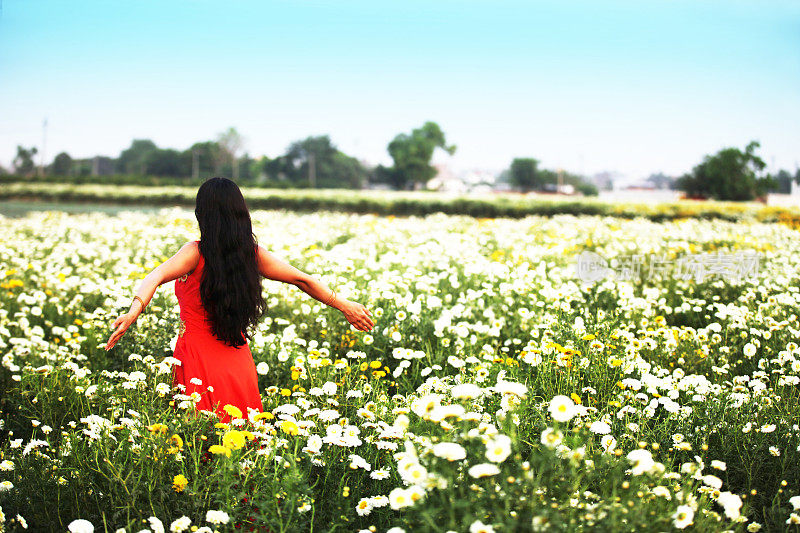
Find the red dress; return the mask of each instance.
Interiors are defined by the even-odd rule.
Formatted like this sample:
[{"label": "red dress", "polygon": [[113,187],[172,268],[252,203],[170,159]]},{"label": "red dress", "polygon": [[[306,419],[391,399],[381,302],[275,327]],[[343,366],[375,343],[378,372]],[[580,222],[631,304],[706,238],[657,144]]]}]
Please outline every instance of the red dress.
[{"label": "red dress", "polygon": [[[214,336],[201,302],[200,285],[204,262],[201,254],[197,267],[189,274],[175,280],[175,293],[180,307],[181,329],[173,354],[182,364],[173,366],[173,387],[180,383],[186,387],[185,394],[190,395],[196,391],[201,395],[201,399],[196,405],[196,409],[216,412],[221,422],[230,423],[231,417],[222,408],[228,403],[240,409],[246,420],[248,413],[247,406],[263,412],[263,406],[258,384],[256,369],[248,344],[235,348],[224,343]],[[190,382],[195,377],[202,381],[201,386]],[[211,384],[213,391],[206,389]]]}]

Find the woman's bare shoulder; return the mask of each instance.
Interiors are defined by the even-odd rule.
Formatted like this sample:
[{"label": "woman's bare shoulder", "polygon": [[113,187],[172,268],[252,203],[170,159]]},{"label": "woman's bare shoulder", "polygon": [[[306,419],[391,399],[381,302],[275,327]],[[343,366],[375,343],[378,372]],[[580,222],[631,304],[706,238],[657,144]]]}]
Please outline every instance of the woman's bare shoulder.
[{"label": "woman's bare shoulder", "polygon": [[201,258],[201,255],[199,247],[199,241],[189,241],[184,244],[179,251],[178,254],[184,256],[187,261],[191,264],[193,269],[197,264]]}]

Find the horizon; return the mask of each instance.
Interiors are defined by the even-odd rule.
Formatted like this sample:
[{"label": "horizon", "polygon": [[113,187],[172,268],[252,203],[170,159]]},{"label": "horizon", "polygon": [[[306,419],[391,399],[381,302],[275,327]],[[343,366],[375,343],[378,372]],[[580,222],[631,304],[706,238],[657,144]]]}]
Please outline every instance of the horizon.
[{"label": "horizon", "polygon": [[163,4],[149,0],[126,6],[94,0],[75,5],[52,1],[4,0],[0,8],[0,164],[9,169],[18,145],[40,149],[34,160],[40,164],[43,120],[47,119],[46,164],[63,150],[74,158],[117,157],[135,139],[150,139],[161,148],[185,149],[234,126],[245,139],[244,153],[275,158],[293,141],[326,134],[342,152],[374,165],[392,163],[385,147],[394,136],[435,120],[458,151],[451,157],[437,150],[432,163],[445,165],[457,174],[472,170],[503,171],[515,157],[534,157],[544,167],[590,176],[603,172],[620,173],[620,183],[640,181],[659,172],[676,177],[688,172],[707,155],[757,140],[768,171],[798,169],[800,136],[800,5],[791,2],[703,1],[571,3],[537,2],[410,2],[375,5],[362,2],[244,2],[223,6],[204,0]]}]

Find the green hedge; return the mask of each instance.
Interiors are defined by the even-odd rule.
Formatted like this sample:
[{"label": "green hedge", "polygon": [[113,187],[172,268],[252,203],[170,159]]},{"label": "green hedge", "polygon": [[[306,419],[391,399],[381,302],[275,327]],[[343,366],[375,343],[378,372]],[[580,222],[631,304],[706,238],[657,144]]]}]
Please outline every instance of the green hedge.
[{"label": "green hedge", "polygon": [[[426,191],[396,191],[317,189],[271,189],[242,187],[250,209],[283,209],[302,212],[319,211],[333,211],[403,216],[422,216],[438,212],[448,214],[490,218],[502,217],[519,218],[531,215],[551,216],[561,214],[610,216],[628,218],[642,217],[656,221],[686,218],[720,219],[732,221],[752,220],[770,222],[800,218],[800,210],[771,207],[756,203],[701,201],[689,200],[656,204],[647,204],[604,202],[592,197],[576,198],[557,197],[550,199],[510,193],[491,193],[480,196],[464,195],[451,195]],[[17,182],[0,184],[0,200],[34,200],[56,202],[80,202],[104,204],[158,206],[193,206],[198,186],[170,186],[152,187],[142,186],[86,185]]]}]

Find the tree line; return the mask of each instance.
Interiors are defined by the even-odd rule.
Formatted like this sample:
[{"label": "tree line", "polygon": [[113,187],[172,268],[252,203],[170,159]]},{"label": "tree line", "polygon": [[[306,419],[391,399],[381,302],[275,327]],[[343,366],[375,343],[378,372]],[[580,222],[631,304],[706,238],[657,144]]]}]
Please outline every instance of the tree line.
[{"label": "tree line", "polygon": [[[394,137],[386,148],[393,161],[393,166],[372,166],[339,150],[328,135],[312,136],[291,143],[283,154],[273,158],[264,156],[256,158],[242,152],[243,138],[235,128],[229,128],[210,141],[199,142],[184,150],[161,148],[149,139],[136,139],[115,158],[101,157],[74,159],[65,152],[58,153],[50,164],[36,168],[37,148],[18,146],[11,173],[0,167],[0,173],[26,178],[43,177],[63,177],[65,182],[95,176],[91,181],[100,182],[112,175],[129,177],[124,183],[157,184],[198,182],[211,175],[227,175],[244,185],[297,188],[335,188],[358,189],[379,185],[401,190],[423,188],[439,171],[430,163],[436,149],[453,155],[457,147],[447,143],[444,132],[437,123],[429,121],[420,127]],[[772,176],[764,172],[766,164],[755,152],[761,145],[753,140],[743,150],[733,147],[724,148],[715,154],[707,156],[687,174],[671,179],[658,173],[660,188],[665,182],[671,188],[683,191],[688,198],[745,201],[761,198],[768,192],[790,193],[792,180],[800,185],[800,169],[793,173],[782,169]],[[567,185],[585,195],[597,195],[597,186],[578,174],[542,168],[536,158],[515,158],[496,180],[519,192],[553,191]]]},{"label": "tree line", "polygon": [[[242,152],[243,140],[235,128],[230,128],[211,141],[198,142],[185,150],[161,148],[149,139],[136,139],[115,158],[101,157],[74,159],[65,152],[57,154],[51,163],[43,167],[37,167],[35,161],[37,149],[18,146],[12,174],[25,179],[63,177],[65,181],[90,181],[143,184],[193,183],[211,175],[226,175],[245,185],[302,188],[338,188],[359,189],[377,185],[399,190],[421,189],[439,172],[431,163],[435,151],[439,149],[453,155],[457,146],[448,143],[438,123],[428,121],[420,127],[394,137],[386,148],[394,163],[390,166],[372,166],[339,150],[328,135],[312,136],[291,143],[283,154],[273,158],[264,156],[256,158]],[[543,190],[537,185],[557,182],[556,172],[538,169],[533,188],[518,171],[518,161],[536,161],[525,159],[513,161],[511,174],[504,173],[499,180],[524,191]],[[564,182],[573,184],[586,194],[597,194],[596,188],[577,175],[567,174]]]},{"label": "tree line", "polygon": [[394,189],[414,189],[424,185],[438,172],[431,162],[435,148],[441,148],[452,155],[457,147],[447,145],[444,134],[438,124],[430,121],[410,132],[397,135],[386,147],[393,160],[393,166],[372,166],[339,150],[328,135],[312,136],[291,143],[283,154],[273,158],[265,156],[254,158],[247,153],[242,153],[243,139],[235,128],[230,128],[213,140],[196,143],[184,151],[159,147],[150,139],[136,139],[115,158],[101,156],[84,159],[74,159],[66,152],[58,153],[50,164],[38,168],[34,159],[38,152],[36,147],[29,148],[18,146],[11,173],[0,168],[0,172],[26,178],[45,176],[72,178],[79,177],[117,175],[166,177],[190,182],[212,175],[226,175],[245,185],[272,185],[294,187],[360,189],[372,184],[383,184]]}]

